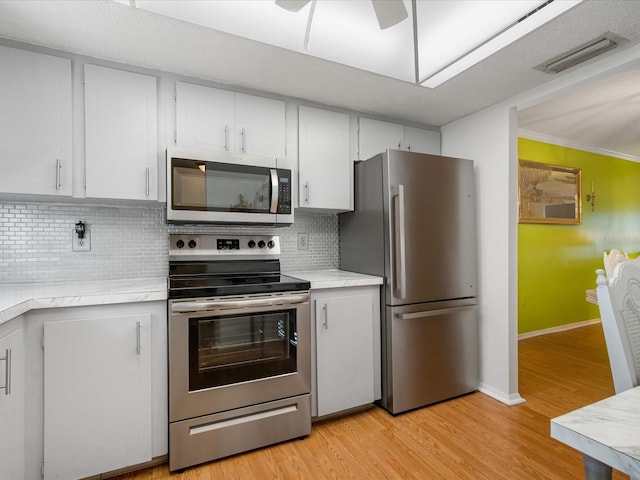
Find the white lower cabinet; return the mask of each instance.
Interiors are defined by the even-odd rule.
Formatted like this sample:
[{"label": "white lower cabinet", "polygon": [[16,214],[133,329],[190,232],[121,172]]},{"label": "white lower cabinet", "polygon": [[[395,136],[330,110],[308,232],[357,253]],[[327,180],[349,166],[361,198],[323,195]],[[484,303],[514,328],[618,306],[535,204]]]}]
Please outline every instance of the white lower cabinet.
[{"label": "white lower cabinet", "polygon": [[26,315],[26,343],[29,359],[28,371],[30,382],[26,407],[26,436],[24,444],[27,450],[25,478],[40,478],[41,468],[45,479],[78,479],[122,469],[147,462],[168,453],[166,301],[59,308],[29,311]]},{"label": "white lower cabinet", "polygon": [[24,471],[25,448],[24,441],[24,404],[25,400],[24,383],[25,374],[24,369],[24,337],[21,316],[5,324],[0,325],[0,479],[24,479]]},{"label": "white lower cabinet", "polygon": [[316,333],[312,342],[315,346],[315,379],[312,377],[312,417],[321,417],[373,403],[380,395],[380,347],[379,286],[367,286],[318,290],[312,290],[312,330]]},{"label": "white lower cabinet", "polygon": [[45,478],[65,479],[86,477],[151,460],[151,315],[133,315],[109,318],[84,319],[44,323],[45,360],[44,365],[44,467]]}]

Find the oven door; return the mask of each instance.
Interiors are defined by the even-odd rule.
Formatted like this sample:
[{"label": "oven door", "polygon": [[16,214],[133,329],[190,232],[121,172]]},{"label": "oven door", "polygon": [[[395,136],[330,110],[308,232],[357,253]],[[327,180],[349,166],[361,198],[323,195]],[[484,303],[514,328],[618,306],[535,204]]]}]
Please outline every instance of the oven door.
[{"label": "oven door", "polygon": [[274,295],[252,295],[229,298],[174,300],[169,301],[169,399],[170,421],[182,420],[302,394],[310,393],[310,312],[308,292]]}]

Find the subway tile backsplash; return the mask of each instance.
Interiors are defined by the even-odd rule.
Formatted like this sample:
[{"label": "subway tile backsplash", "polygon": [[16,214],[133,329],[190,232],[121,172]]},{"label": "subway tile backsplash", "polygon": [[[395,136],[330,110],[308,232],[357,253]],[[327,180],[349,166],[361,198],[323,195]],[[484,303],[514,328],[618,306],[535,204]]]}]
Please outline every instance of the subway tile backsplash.
[{"label": "subway tile backsplash", "polygon": [[[173,233],[278,234],[281,241],[281,266],[284,271],[338,268],[339,260],[338,235],[338,219],[336,215],[314,215],[296,212],[294,225],[286,227],[244,226],[190,226],[166,225],[165,205],[120,206],[10,202],[0,202],[0,283],[54,282],[104,280],[166,276],[168,271],[168,234]],[[91,252],[72,252],[72,245],[75,223],[80,220],[86,223],[91,233]],[[298,250],[298,233],[308,233],[308,250]]]}]

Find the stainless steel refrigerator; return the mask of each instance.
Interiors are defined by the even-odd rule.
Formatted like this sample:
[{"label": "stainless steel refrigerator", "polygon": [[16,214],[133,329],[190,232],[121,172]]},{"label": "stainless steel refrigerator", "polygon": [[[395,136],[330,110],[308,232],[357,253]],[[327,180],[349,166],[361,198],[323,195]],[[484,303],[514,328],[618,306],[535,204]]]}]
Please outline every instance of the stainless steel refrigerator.
[{"label": "stainless steel refrigerator", "polygon": [[340,268],[345,270],[385,277],[381,298],[382,406],[394,414],[420,407],[476,390],[478,386],[478,345],[476,231],[473,168],[473,162],[469,160],[390,150],[355,165],[355,211],[340,215]]}]

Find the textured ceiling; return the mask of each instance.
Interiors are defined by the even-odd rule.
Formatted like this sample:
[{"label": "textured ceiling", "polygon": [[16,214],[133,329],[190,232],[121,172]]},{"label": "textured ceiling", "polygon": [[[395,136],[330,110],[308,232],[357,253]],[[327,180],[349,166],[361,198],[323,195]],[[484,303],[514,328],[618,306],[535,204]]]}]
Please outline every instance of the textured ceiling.
[{"label": "textured ceiling", "polygon": [[[561,77],[572,70],[552,76],[532,68],[609,30],[630,40],[621,49],[640,44],[640,0],[586,0],[566,13],[439,87],[430,89],[249,40],[109,1],[30,1],[0,0],[0,37],[113,61],[301,99],[423,125],[437,127]],[[566,110],[553,113],[540,107],[522,113],[522,126],[527,129],[542,128],[552,123],[538,119],[552,114],[558,122],[556,132],[562,131],[562,115],[586,113],[582,98],[567,98]],[[592,118],[623,119],[622,110],[606,96],[590,107],[599,113]],[[603,95],[612,88],[613,80],[591,88]],[[584,121],[574,116],[567,122],[573,125]],[[618,116],[605,113],[612,108],[618,109]],[[606,148],[617,152],[618,146],[612,143]],[[619,133],[622,128],[616,125],[614,130]],[[580,133],[566,130],[573,135]]]},{"label": "textured ceiling", "polygon": [[571,140],[577,146],[581,145],[596,147],[601,150],[634,157],[640,161],[640,69],[635,69],[614,75],[552,100],[544,102],[519,112],[519,128],[547,136]]}]

